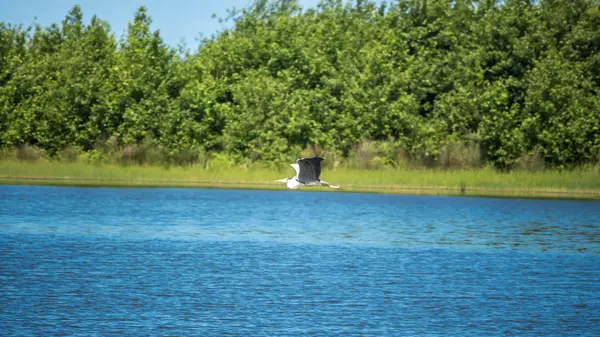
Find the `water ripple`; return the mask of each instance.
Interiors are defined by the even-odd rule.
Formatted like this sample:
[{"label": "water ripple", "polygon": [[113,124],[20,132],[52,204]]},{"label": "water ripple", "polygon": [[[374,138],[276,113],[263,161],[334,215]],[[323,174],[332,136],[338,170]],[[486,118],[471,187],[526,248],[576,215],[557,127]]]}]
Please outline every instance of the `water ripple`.
[{"label": "water ripple", "polygon": [[530,336],[599,335],[600,309],[600,203],[591,202],[357,194],[197,189],[133,189],[0,186],[0,335],[138,335],[142,336],[187,335],[292,336],[321,335],[393,336],[402,335],[435,336],[480,336],[525,335]]},{"label": "water ripple", "polygon": [[289,243],[336,244],[393,247],[428,247],[484,250],[501,249],[524,251],[558,251],[574,253],[600,253],[600,202],[572,201],[385,195],[338,193],[318,193],[201,189],[132,189],[33,187],[2,186],[0,190],[0,224],[4,233],[51,233],[67,235],[92,235],[126,237],[141,239],[271,241]]}]

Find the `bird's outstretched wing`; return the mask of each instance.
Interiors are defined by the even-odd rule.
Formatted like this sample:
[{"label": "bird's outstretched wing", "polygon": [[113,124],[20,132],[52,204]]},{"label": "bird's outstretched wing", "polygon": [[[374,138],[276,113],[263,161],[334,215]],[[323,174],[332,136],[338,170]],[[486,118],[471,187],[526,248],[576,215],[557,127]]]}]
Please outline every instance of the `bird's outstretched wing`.
[{"label": "bird's outstretched wing", "polygon": [[303,183],[310,184],[308,183],[319,182],[320,172],[321,174],[321,162],[325,159],[322,157],[312,157],[308,158],[299,158],[296,162],[299,167],[298,180]]},{"label": "bird's outstretched wing", "polygon": [[298,178],[300,173],[300,169],[299,164],[295,163],[294,164],[290,164],[291,167],[294,168],[295,172],[296,172],[296,176],[294,177]]}]

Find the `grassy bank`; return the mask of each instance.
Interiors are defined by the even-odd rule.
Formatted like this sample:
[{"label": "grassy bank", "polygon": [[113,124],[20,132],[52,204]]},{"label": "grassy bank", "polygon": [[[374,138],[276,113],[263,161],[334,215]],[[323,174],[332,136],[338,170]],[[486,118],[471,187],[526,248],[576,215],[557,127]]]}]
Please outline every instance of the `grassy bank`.
[{"label": "grassy bank", "polygon": [[[489,169],[465,170],[411,170],[397,169],[375,170],[339,169],[323,171],[322,178],[332,183],[341,184],[349,192],[399,193],[441,195],[494,196],[587,199],[600,199],[600,175],[597,170],[579,171],[546,171],[532,172],[524,171],[504,173]],[[25,161],[0,161],[0,184],[68,185],[73,186],[153,186],[248,188],[263,189],[285,189],[285,185],[274,183],[275,179],[290,176],[294,171],[290,168],[277,169],[233,167],[204,169],[199,167],[178,167],[168,168],[152,166],[95,165],[82,163],[66,163],[47,161],[26,162]],[[316,186],[315,191],[328,189]]]}]

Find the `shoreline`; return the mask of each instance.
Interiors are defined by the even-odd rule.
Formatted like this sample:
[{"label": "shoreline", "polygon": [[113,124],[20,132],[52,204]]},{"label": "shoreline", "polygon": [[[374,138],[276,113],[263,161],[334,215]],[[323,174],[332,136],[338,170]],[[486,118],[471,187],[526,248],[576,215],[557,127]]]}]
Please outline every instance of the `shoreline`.
[{"label": "shoreline", "polygon": [[[323,180],[345,187],[340,193],[354,192],[361,193],[453,196],[583,200],[600,200],[600,173],[595,169],[571,171],[516,171],[505,173],[488,168],[465,170],[406,169],[363,170],[342,167],[335,169],[325,168],[321,175]],[[39,160],[34,161],[0,160],[0,185],[39,185],[105,187],[172,187],[250,189],[290,191],[285,185],[274,181],[293,174],[292,167],[230,166],[214,166],[204,167],[198,166],[174,167],[101,164]],[[304,192],[319,192],[334,191],[326,187],[311,187],[298,190]]]},{"label": "shoreline", "polygon": [[[289,191],[284,185],[272,182],[236,180],[215,180],[209,179],[205,180],[143,179],[107,178],[56,176],[34,176],[0,175],[0,185],[25,185],[79,187],[110,187],[135,188],[139,187],[152,188],[213,188],[259,190],[272,190]],[[596,201],[600,200],[600,191],[581,191],[553,188],[495,188],[473,187],[428,186],[378,185],[349,185],[343,185],[344,189],[336,193],[360,193],[447,196],[482,197],[571,200],[585,200]],[[331,189],[324,187],[312,187],[298,190],[302,192],[331,192]]]}]

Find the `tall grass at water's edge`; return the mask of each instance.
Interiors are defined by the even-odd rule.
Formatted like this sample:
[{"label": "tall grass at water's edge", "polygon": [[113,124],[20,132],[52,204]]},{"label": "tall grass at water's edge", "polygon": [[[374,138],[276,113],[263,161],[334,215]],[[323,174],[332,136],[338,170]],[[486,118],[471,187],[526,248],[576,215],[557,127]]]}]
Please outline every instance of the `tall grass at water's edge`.
[{"label": "tall grass at water's edge", "polygon": [[[489,168],[467,170],[411,169],[391,169],[369,170],[340,168],[336,169],[324,169],[321,178],[331,183],[343,185],[346,191],[388,193],[400,193],[452,195],[547,197],[588,199],[600,199],[600,174],[595,170],[555,171],[514,171],[506,174]],[[273,180],[293,175],[293,168],[272,169],[253,167],[203,168],[198,166],[165,168],[157,166],[141,166],[97,165],[77,162],[71,163],[48,161],[29,162],[25,161],[3,160],[0,164],[0,184],[22,184],[108,186],[181,186],[285,189],[285,185],[276,183]],[[327,190],[324,188],[314,188],[311,190]]]}]

